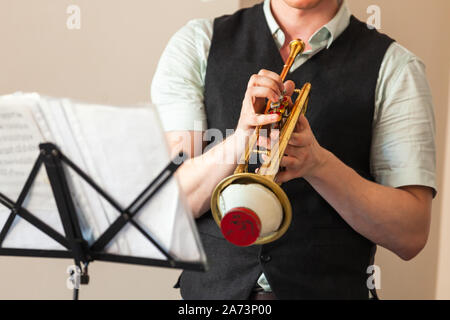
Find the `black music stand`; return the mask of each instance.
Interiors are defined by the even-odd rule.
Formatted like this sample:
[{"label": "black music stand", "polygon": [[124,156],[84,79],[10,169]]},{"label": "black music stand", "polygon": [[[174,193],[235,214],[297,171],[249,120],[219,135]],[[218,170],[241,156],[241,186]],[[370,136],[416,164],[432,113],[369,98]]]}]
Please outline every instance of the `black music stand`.
[{"label": "black music stand", "polygon": [[[184,269],[200,271],[205,271],[206,267],[203,263],[179,261],[165,249],[145,230],[136,222],[133,218],[162,186],[170,179],[173,174],[183,162],[185,157],[182,153],[178,154],[182,160],[178,165],[173,160],[161,172],[136,198],[127,208],[123,208],[109,195],[101,188],[83,171],[60,151],[57,146],[51,143],[44,143],[39,145],[40,153],[24,185],[16,202],[0,193],[0,203],[12,211],[0,233],[0,255],[15,256],[63,258],[72,258],[81,272],[80,279],[80,284],[89,284],[88,265],[95,260]],[[91,245],[83,238],[74,204],[64,170],[63,163],[71,168],[112,206],[120,213],[119,217],[115,220],[95,242]],[[34,215],[22,206],[43,163],[45,167],[65,234],[65,237]],[[25,249],[3,248],[2,244],[17,215],[30,223],[67,249],[67,251],[57,250]],[[104,252],[105,248],[109,243],[127,224],[131,224],[135,228],[162,253],[167,260],[117,255]],[[79,290],[75,285],[73,299],[77,301]]]}]

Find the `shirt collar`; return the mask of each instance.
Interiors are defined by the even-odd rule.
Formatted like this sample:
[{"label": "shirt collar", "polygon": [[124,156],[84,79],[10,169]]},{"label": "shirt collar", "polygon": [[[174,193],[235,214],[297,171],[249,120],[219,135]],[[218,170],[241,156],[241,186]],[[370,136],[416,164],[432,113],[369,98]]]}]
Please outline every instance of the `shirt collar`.
[{"label": "shirt collar", "polygon": [[[343,0],[339,10],[332,20],[320,28],[313,34],[309,40],[311,47],[317,47],[323,44],[328,49],[331,45],[342,33],[348,26],[350,22],[351,13],[345,0]],[[278,38],[279,42],[283,42],[278,44],[280,48],[284,43],[284,35],[273,15],[270,6],[270,0],[265,0],[263,7],[264,13],[267,23],[272,35]],[[281,37],[277,37],[277,33],[281,35]]]}]

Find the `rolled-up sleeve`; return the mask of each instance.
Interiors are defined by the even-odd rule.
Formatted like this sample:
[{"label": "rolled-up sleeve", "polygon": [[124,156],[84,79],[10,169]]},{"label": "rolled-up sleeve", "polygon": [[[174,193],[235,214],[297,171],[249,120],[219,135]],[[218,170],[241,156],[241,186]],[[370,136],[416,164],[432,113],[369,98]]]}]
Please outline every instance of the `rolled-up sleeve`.
[{"label": "rolled-up sleeve", "polygon": [[379,106],[374,119],[371,159],[372,174],[377,182],[386,186],[397,187],[412,185],[429,186],[436,192],[436,172],[435,120],[431,93],[426,77],[424,64],[414,55],[398,44],[394,44],[387,53],[381,69],[376,102]]},{"label": "rolled-up sleeve", "polygon": [[165,131],[193,131],[206,130],[207,126],[204,105],[204,81],[206,70],[206,66],[212,34],[212,19],[197,19],[191,21],[177,32],[170,40],[161,57],[152,81],[151,92],[152,102],[157,108],[163,127]]}]

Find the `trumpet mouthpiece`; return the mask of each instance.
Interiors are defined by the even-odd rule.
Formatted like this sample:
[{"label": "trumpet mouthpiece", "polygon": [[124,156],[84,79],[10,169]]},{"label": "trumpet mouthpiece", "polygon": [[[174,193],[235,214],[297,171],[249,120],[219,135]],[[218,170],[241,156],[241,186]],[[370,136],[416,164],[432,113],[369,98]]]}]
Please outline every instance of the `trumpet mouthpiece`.
[{"label": "trumpet mouthpiece", "polygon": [[289,43],[290,53],[291,56],[295,57],[299,54],[303,52],[305,48],[305,43],[300,39],[295,39]]}]

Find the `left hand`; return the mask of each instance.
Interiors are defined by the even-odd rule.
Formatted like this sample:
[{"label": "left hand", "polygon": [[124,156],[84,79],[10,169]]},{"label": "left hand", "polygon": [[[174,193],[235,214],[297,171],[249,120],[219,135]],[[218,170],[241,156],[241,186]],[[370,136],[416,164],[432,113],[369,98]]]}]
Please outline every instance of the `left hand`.
[{"label": "left hand", "polygon": [[[303,178],[307,179],[315,176],[318,170],[326,163],[329,152],[320,146],[315,137],[311,129],[308,121],[304,115],[300,115],[298,122],[294,131],[285,150],[285,153],[281,160],[280,167],[285,167],[285,171],[279,171],[275,178],[275,182],[279,183],[283,183],[296,178]],[[258,144],[264,146],[270,146],[270,140],[261,136]]]},{"label": "left hand", "polygon": [[311,129],[308,121],[304,115],[300,115],[298,122],[294,131],[285,150],[285,154],[281,160],[280,166],[286,168],[285,171],[280,171],[274,180],[278,183],[282,183],[297,178],[303,178],[307,179],[315,175],[318,169],[326,163],[327,151],[319,145]]}]

